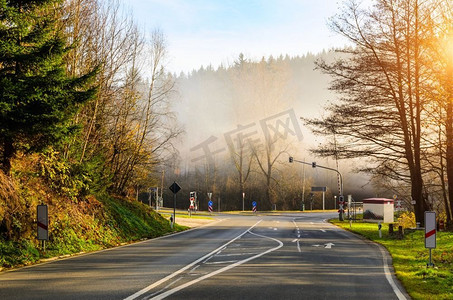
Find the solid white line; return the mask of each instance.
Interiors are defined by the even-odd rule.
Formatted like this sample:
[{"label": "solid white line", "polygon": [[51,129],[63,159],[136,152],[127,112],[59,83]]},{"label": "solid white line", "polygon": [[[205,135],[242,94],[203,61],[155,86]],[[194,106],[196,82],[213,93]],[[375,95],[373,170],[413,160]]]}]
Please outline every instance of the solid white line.
[{"label": "solid white line", "polygon": [[191,269],[189,273],[191,273],[195,271],[196,269],[200,267],[200,265],[196,265],[195,267]]},{"label": "solid white line", "polygon": [[408,300],[400,290],[394,281],[387,262],[387,255],[385,251],[382,246],[374,242],[367,240],[362,237],[358,235],[337,227],[340,231],[345,233],[345,236],[349,239],[354,240],[358,239],[363,241],[364,243],[371,244],[379,248],[380,251],[383,259],[383,265],[384,273],[386,278],[393,290],[395,294],[399,300]]},{"label": "solid white line", "polygon": [[211,256],[228,245],[232,243],[244,235],[252,229],[262,221],[262,220],[257,221],[255,224],[235,238],[207,254],[173,273],[150,285],[146,287],[132,295],[124,299],[125,300],[133,300],[149,291],[163,283],[180,274],[195,265],[202,261]]},{"label": "solid white line", "polygon": [[222,257],[237,256],[250,255],[254,255],[259,253],[231,253],[231,254],[215,255],[217,257]]},{"label": "solid white line", "polygon": [[234,263],[238,261],[239,260],[232,260],[228,261],[223,261],[211,262],[207,262],[204,264],[209,265],[219,264]]},{"label": "solid white line", "polygon": [[248,231],[250,234],[269,239],[273,240],[279,243],[278,246],[256,255],[243,260],[237,262],[215,271],[207,274],[201,277],[174,288],[151,299],[161,300],[183,289],[199,282],[203,280],[211,277],[231,269],[240,265],[271,252],[277,250],[283,246],[283,243],[279,240],[270,237],[264,236]]},{"label": "solid white line", "polygon": [[301,250],[299,240],[297,240],[297,247],[299,252],[301,252]]},{"label": "solid white line", "polygon": [[298,239],[297,238],[292,241],[293,243],[297,241]]},{"label": "solid white line", "polygon": [[378,246],[378,247],[381,252],[383,259],[383,264],[385,276],[386,278],[399,300],[405,300],[407,299],[397,286],[392,277],[388,266],[386,253],[384,251],[382,248],[382,246]]},{"label": "solid white line", "polygon": [[323,229],[321,229],[319,230],[325,233],[327,231]]}]

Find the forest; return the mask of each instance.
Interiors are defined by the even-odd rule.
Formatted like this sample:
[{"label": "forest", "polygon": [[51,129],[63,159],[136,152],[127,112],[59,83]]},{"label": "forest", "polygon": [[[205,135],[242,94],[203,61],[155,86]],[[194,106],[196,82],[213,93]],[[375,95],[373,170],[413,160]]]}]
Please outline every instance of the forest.
[{"label": "forest", "polygon": [[[167,42],[163,29],[145,33],[118,1],[83,0],[49,1],[0,1],[0,28],[0,235],[3,240],[33,239],[37,204],[47,204],[51,215],[50,230],[57,237],[64,227],[78,221],[108,226],[108,216],[100,212],[107,195],[128,203],[162,199],[165,206],[172,207],[173,194],[167,189],[175,180],[182,186],[176,207],[187,210],[190,191],[197,191],[200,209],[207,210],[208,193],[212,193],[215,210],[242,210],[251,210],[251,203],[256,202],[259,210],[293,210],[321,208],[321,194],[311,192],[311,187],[327,187],[327,208],[335,208],[334,196],[338,195],[338,179],[336,173],[298,164],[289,164],[288,157],[328,166],[344,174],[345,192],[358,201],[367,196],[391,197],[396,194],[404,203],[405,209],[415,212],[417,220],[423,222],[424,210],[435,210],[452,225],[453,185],[447,185],[453,178],[453,12],[451,1],[377,0],[369,7],[360,6],[356,1],[344,1],[339,13],[328,21],[332,31],[346,37],[350,44],[316,54],[304,53],[294,57],[287,56],[254,58],[241,54],[229,65],[203,66],[189,73],[173,74],[166,69]],[[158,187],[157,198],[153,192]],[[77,230],[89,230],[83,226]]]}]

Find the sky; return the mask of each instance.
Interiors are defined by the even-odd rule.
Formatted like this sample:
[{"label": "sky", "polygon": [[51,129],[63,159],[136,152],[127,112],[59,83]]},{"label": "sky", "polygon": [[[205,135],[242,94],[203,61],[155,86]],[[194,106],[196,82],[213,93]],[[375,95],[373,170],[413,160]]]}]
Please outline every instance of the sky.
[{"label": "sky", "polygon": [[317,53],[330,48],[343,46],[347,43],[339,36],[330,31],[327,25],[328,18],[339,12],[339,0],[184,0],[121,0],[126,9],[130,10],[139,26],[149,33],[156,29],[160,29],[166,37],[168,53],[167,69],[174,73],[195,71],[201,67],[211,65],[215,68],[222,64],[227,66],[233,63],[242,52],[248,59],[258,60],[262,57],[285,55],[302,55],[308,52]]}]

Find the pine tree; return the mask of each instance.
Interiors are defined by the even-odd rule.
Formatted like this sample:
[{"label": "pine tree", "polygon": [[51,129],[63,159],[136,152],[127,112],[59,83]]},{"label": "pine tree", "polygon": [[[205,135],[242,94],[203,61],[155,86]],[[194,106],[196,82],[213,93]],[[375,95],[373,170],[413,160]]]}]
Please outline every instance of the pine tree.
[{"label": "pine tree", "polygon": [[0,156],[0,164],[5,173],[9,175],[11,168],[11,160],[18,151],[34,152],[39,151],[50,145],[60,142],[74,132],[75,128],[70,125],[71,119],[77,111],[80,105],[93,97],[96,91],[90,84],[96,73],[96,70],[82,76],[76,77],[68,76],[65,69],[64,58],[70,47],[65,39],[62,31],[58,24],[58,12],[61,8],[61,1],[55,0],[0,0]]}]

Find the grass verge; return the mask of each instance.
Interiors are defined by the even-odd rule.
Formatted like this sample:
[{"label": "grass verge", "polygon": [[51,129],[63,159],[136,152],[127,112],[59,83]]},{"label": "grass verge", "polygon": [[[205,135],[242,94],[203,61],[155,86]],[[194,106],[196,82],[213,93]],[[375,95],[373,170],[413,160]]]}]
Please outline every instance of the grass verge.
[{"label": "grass verge", "polygon": [[80,205],[74,205],[69,212],[67,208],[58,212],[54,209],[54,214],[49,215],[49,239],[46,243],[45,252],[34,236],[28,239],[12,240],[0,239],[0,270],[27,265],[51,258],[71,255],[83,252],[90,252],[120,245],[144,239],[157,237],[172,232],[188,229],[188,227],[176,224],[172,230],[168,220],[140,202],[103,195],[91,200],[88,204]]},{"label": "grass verge", "polygon": [[373,223],[353,222],[351,229],[348,221],[341,222],[336,219],[329,221],[338,226],[363,236],[370,240],[382,244],[391,254],[396,275],[413,299],[432,299],[440,300],[453,299],[453,233],[449,232],[437,232],[437,248],[432,250],[432,257],[435,268],[425,266],[429,260],[429,250],[424,247],[424,230],[406,230],[404,237],[400,239],[395,235],[390,235],[388,230],[389,224],[383,224],[382,229],[382,238],[379,237],[378,229],[378,225]]}]

